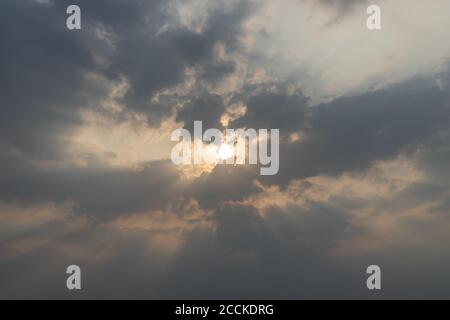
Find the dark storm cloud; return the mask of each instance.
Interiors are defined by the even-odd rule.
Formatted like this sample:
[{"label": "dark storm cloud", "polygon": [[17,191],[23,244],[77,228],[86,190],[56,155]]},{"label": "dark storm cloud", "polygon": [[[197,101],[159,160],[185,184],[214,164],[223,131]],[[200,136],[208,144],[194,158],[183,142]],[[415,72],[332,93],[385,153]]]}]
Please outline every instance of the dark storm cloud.
[{"label": "dark storm cloud", "polygon": [[[227,10],[219,6],[217,10],[211,14],[202,33],[198,34],[191,32],[183,31],[169,37],[173,37],[176,48],[182,56],[186,58],[189,65],[195,67],[200,76],[199,81],[201,87],[215,83],[220,80],[225,76],[231,74],[235,69],[235,63],[232,61],[222,61],[214,56],[213,50],[215,45],[221,42],[225,45],[225,50],[229,53],[233,53],[240,49],[239,40],[241,26],[244,20],[250,13],[253,7],[251,2],[238,2],[238,4]],[[223,101],[223,97],[209,93],[202,88],[191,93],[191,101],[180,110],[177,114],[177,121],[183,121],[186,127],[192,129],[193,120],[203,120],[205,128],[221,128],[220,117],[224,112],[226,107]]]},{"label": "dark storm cloud", "polygon": [[[449,103],[450,95],[447,89],[438,85],[434,79],[426,78],[418,78],[387,88],[354,96],[342,97],[328,103],[310,107],[308,98],[299,91],[291,93],[280,83],[277,90],[273,90],[272,86],[263,85],[258,89],[248,86],[234,96],[232,102],[242,102],[246,107],[246,114],[230,123],[229,128],[279,128],[282,139],[280,149],[280,171],[276,176],[260,177],[253,175],[249,176],[250,180],[257,179],[270,183],[285,185],[293,179],[300,179],[322,174],[337,175],[347,172],[367,169],[374,161],[394,158],[401,152],[409,151],[413,152],[422,144],[428,142],[441,132],[450,127],[450,110]],[[186,112],[185,119],[191,114],[191,123],[197,117],[209,124],[219,123],[219,118],[224,106],[219,96],[188,105],[182,112]],[[300,132],[300,140],[289,144],[287,137],[294,132]],[[204,114],[198,109],[203,109],[207,104],[210,108],[210,113]],[[214,181],[204,190],[215,190],[213,186],[220,181]],[[245,193],[250,194],[259,190],[247,188]],[[212,179],[213,175],[200,180]],[[195,182],[196,189],[201,182]],[[212,116],[209,120],[205,115]],[[445,82],[445,76],[440,79]]]},{"label": "dark storm cloud", "polygon": [[[332,272],[337,263],[326,257],[326,251],[334,245],[336,240],[341,238],[350,226],[342,211],[319,204],[311,203],[311,209],[292,206],[287,208],[271,207],[263,218],[252,205],[228,204],[219,207],[214,218],[217,223],[217,227],[214,232],[198,231],[192,234],[168,270],[168,274],[161,289],[164,297],[181,298],[191,297],[196,298],[278,298],[331,297],[337,294],[336,289],[346,283],[354,290],[358,291],[357,284],[357,277],[352,278],[342,270]],[[348,295],[340,290],[340,295]],[[187,273],[189,278],[182,277]]]},{"label": "dark storm cloud", "polygon": [[268,180],[278,181],[284,183],[294,178],[303,178],[320,174],[338,175],[346,171],[367,169],[375,160],[394,158],[399,152],[409,149],[414,150],[429,138],[450,126],[449,93],[439,88],[432,79],[417,79],[385,89],[356,96],[339,98],[330,103],[313,107],[307,122],[302,131],[300,140],[292,144],[280,146],[280,171],[278,175]]},{"label": "dark storm cloud", "polygon": [[[1,180],[2,200],[31,202],[74,200],[78,205],[78,211],[103,217],[128,212],[164,207],[178,193],[172,186],[178,182],[178,176],[172,164],[155,163],[138,172],[124,169],[108,169],[97,166],[83,168],[64,168],[45,170],[29,161],[30,159],[51,160],[62,158],[68,135],[82,125],[79,113],[80,108],[96,108],[97,104],[108,95],[108,86],[85,77],[87,73],[94,73],[114,81],[123,76],[129,81],[130,87],[121,101],[127,110],[145,113],[151,125],[159,125],[160,120],[172,114],[172,108],[177,103],[178,96],[163,96],[159,102],[151,103],[150,99],[155,92],[183,82],[185,67],[194,67],[206,82],[210,83],[233,71],[233,63],[219,61],[214,57],[213,48],[219,41],[224,42],[227,50],[237,50],[240,25],[249,12],[251,3],[241,2],[231,7],[220,5],[211,11],[201,32],[194,32],[169,19],[167,1],[76,1],[82,11],[82,31],[70,31],[66,29],[66,8],[72,1],[51,1],[43,3],[29,1],[2,1],[0,5],[2,49],[0,83],[1,116],[2,176]],[[222,97],[201,90],[192,92],[192,99],[176,118],[192,125],[193,120],[204,120],[206,125],[219,126],[218,121],[225,107]],[[168,22],[174,24],[166,31],[158,32]]]},{"label": "dark storm cloud", "polygon": [[[146,114],[151,125],[158,125],[163,118],[169,116],[173,110],[150,101],[151,97],[160,90],[182,83],[185,78],[185,71],[187,67],[195,68],[200,75],[199,82],[203,80],[210,82],[217,81],[234,70],[234,64],[228,61],[224,62],[218,61],[214,55],[214,46],[222,41],[230,52],[235,51],[238,46],[238,38],[243,20],[249,13],[251,6],[249,2],[242,1],[228,10],[220,5],[210,13],[201,32],[196,32],[185,27],[177,25],[177,21],[170,21],[166,13],[168,9],[168,2],[163,1],[157,2],[140,1],[136,3],[132,2],[118,1],[104,4],[90,1],[81,4],[85,10],[91,14],[90,20],[93,25],[99,25],[111,31],[114,44],[114,54],[107,57],[111,60],[107,73],[118,76],[125,76],[131,86],[121,101],[130,110]],[[133,17],[122,18],[123,22],[116,26],[116,20],[122,9],[129,6],[132,8]],[[177,27],[164,31],[160,31],[166,22],[171,22]],[[101,13],[104,7],[109,7],[115,15],[106,15]],[[207,114],[210,110],[206,108],[202,111]]]},{"label": "dark storm cloud", "polygon": [[[394,159],[400,152],[408,152],[412,153],[424,143],[429,143],[450,126],[449,92],[440,88],[433,79],[422,78],[413,80],[388,88],[355,96],[343,97],[319,106],[308,107],[308,100],[302,93],[272,92],[265,91],[254,93],[250,90],[236,96],[248,106],[246,114],[231,123],[230,127],[271,128],[280,128],[280,135],[286,139],[293,132],[300,132],[300,140],[289,144],[287,139],[281,140],[280,153],[280,172],[274,176],[259,176],[256,171],[240,170],[241,168],[216,167],[211,174],[206,174],[193,183],[188,194],[199,200],[201,204],[207,207],[213,207],[225,200],[238,200],[244,197],[262,191],[251,182],[258,180],[271,184],[287,185],[290,181],[318,175],[340,175],[346,172],[363,171],[370,167],[377,160]],[[215,121],[217,122],[219,113],[217,111]],[[210,104],[212,110],[215,104]]]},{"label": "dark storm cloud", "polygon": [[217,236],[217,242],[225,248],[237,252],[252,251],[268,244],[274,240],[271,238],[264,220],[258,215],[258,211],[253,206],[239,205],[224,205],[216,212],[216,219],[218,223]]},{"label": "dark storm cloud", "polygon": [[[4,299],[19,298],[58,299],[73,299],[71,292],[65,288],[66,270],[67,266],[74,263],[74,258],[70,252],[70,247],[76,247],[82,250],[93,250],[95,256],[105,252],[105,243],[109,243],[113,249],[113,253],[110,257],[94,262],[95,259],[84,259],[80,257],[76,259],[82,270],[83,274],[82,291],[78,298],[102,299],[108,291],[107,297],[111,299],[129,299],[133,296],[144,298],[157,298],[156,289],[159,281],[158,277],[162,275],[167,264],[164,252],[158,252],[158,247],[148,255],[147,240],[148,232],[140,232],[133,234],[122,234],[96,228],[87,228],[89,229],[63,235],[56,238],[57,245],[44,246],[30,253],[8,261],[0,263],[0,277],[1,283],[0,298]],[[115,286],[123,288],[134,288],[141,292],[130,293],[132,290],[110,290]],[[67,246],[66,250],[58,250],[58,245]],[[65,228],[61,225],[57,224],[52,227]]]},{"label": "dark storm cloud", "polygon": [[[236,50],[240,24],[249,12],[250,4],[244,1],[229,10],[217,9],[209,16],[202,32],[195,32],[179,25],[177,21],[171,21],[168,15],[169,5],[168,1],[76,1],[82,9],[82,31],[69,31],[66,27],[66,7],[74,1],[50,1],[44,4],[29,0],[21,1],[6,1],[0,3],[2,51],[0,60],[1,110],[1,135],[4,144],[27,155],[44,159],[58,156],[64,143],[66,135],[80,126],[79,107],[94,107],[107,96],[108,87],[86,77],[87,73],[93,73],[114,81],[124,77],[129,81],[130,87],[121,101],[128,110],[146,114],[151,125],[158,126],[161,120],[172,114],[174,103],[151,103],[150,98],[158,91],[183,82],[185,67],[195,67],[206,81],[213,82],[234,70],[233,63],[217,61],[213,54],[214,45],[220,41],[225,42],[228,51]],[[159,32],[166,22],[172,23],[174,27],[166,31]],[[210,112],[206,107],[204,113]]]},{"label": "dark storm cloud", "polygon": [[[219,206],[213,217],[217,225],[212,229],[196,229],[188,233],[186,240],[173,257],[169,259],[156,250],[151,255],[147,255],[146,238],[142,233],[119,235],[96,229],[59,238],[60,244],[71,244],[79,235],[90,248],[106,241],[114,245],[108,259],[97,262],[77,258],[84,271],[84,289],[75,297],[63,288],[65,266],[73,262],[68,260],[50,245],[0,264],[2,285],[7,290],[0,292],[1,297],[88,298],[252,298],[290,298],[374,298],[373,293],[365,289],[365,267],[374,263],[382,265],[384,289],[376,297],[383,298],[419,298],[423,296],[441,298],[448,297],[449,289],[438,275],[445,275],[450,263],[445,245],[438,246],[427,243],[412,247],[410,241],[382,250],[347,258],[329,256],[328,252],[339,240],[362,230],[356,230],[346,212],[351,203],[334,198],[334,203],[309,201],[307,206],[290,205],[283,207],[274,206],[267,208],[263,217],[252,205],[230,204]],[[416,235],[424,231],[406,220]],[[407,202],[407,194],[399,194],[397,201]],[[347,203],[342,207],[336,206],[336,203]],[[431,264],[436,258],[440,264]]]},{"label": "dark storm cloud", "polygon": [[34,203],[51,202],[62,203],[68,201],[76,201],[76,212],[88,215],[102,220],[121,214],[164,208],[181,192],[182,185],[179,179],[179,174],[170,161],[153,162],[138,170],[117,169],[100,167],[94,168],[81,168],[40,170],[27,163],[20,162],[16,159],[5,158],[1,163],[3,173],[0,179],[0,200],[5,201],[19,201],[23,203]]},{"label": "dark storm cloud", "polygon": [[264,128],[268,129],[279,128],[281,136],[287,136],[303,127],[307,112],[308,98],[303,95],[301,90],[289,95],[286,91],[278,92],[264,91],[244,98],[243,101],[247,108],[245,115],[237,119],[230,124],[230,127],[237,128]]},{"label": "dark storm cloud", "polygon": [[63,144],[65,134],[80,124],[76,109],[81,105],[88,106],[95,103],[95,98],[103,90],[84,78],[84,72],[96,69],[93,55],[84,44],[83,37],[76,33],[69,33],[64,29],[65,23],[64,16],[51,5],[41,5],[34,1],[1,1],[0,6],[0,36],[2,43],[0,62],[0,104],[0,126],[1,138],[12,150],[16,149],[33,157],[50,158],[59,152],[58,148]]},{"label": "dark storm cloud", "polygon": [[[295,298],[375,298],[373,293],[365,289],[366,267],[374,263],[380,265],[383,271],[383,283],[388,283],[376,297],[381,298],[397,298],[402,296],[410,298],[437,297],[446,297],[450,294],[448,285],[440,283],[436,274],[445,276],[450,260],[444,244],[433,243],[431,252],[429,243],[422,238],[420,246],[411,246],[410,242],[402,244],[398,243],[380,251],[376,250],[345,258],[333,257],[328,254],[330,249],[347,236],[354,236],[366,232],[351,223],[348,212],[351,207],[362,205],[350,199],[352,195],[343,194],[332,201],[308,201],[307,206],[289,205],[283,208],[276,206],[267,208],[263,218],[254,207],[247,205],[227,205],[220,207],[215,217],[218,224],[215,233],[196,232],[192,235],[169,270],[168,282],[163,286],[164,297],[223,298]],[[376,201],[376,205],[399,209],[408,204],[417,205],[427,203],[430,199],[422,199],[414,203],[415,196],[405,191],[393,197],[391,203],[387,204]],[[429,236],[434,227],[405,218],[403,231],[416,235]],[[366,202],[364,208],[371,208]]]},{"label": "dark storm cloud", "polygon": [[206,208],[216,208],[222,201],[231,200],[241,200],[247,195],[258,192],[261,190],[254,185],[254,179],[258,177],[258,174],[255,167],[248,166],[242,166],[231,168],[226,165],[219,165],[214,168],[212,172],[208,174],[205,173],[195,180],[189,186],[185,192],[187,196],[197,199],[202,206]]},{"label": "dark storm cloud", "polygon": [[219,95],[207,94],[207,93],[194,99],[186,104],[177,114],[176,119],[178,121],[183,121],[187,129],[193,132],[194,121],[202,121],[202,126],[203,132],[210,128],[221,128],[222,126],[220,122],[221,115],[225,112],[226,106],[223,100],[223,97]]}]

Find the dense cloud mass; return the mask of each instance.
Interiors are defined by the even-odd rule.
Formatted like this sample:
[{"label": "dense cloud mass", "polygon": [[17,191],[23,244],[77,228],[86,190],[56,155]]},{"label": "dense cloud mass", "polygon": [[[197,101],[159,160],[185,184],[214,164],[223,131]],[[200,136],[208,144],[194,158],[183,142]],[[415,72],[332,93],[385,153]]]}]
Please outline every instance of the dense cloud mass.
[{"label": "dense cloud mass", "polygon": [[[249,1],[232,0],[208,1],[110,0],[106,1],[6,0],[0,1],[0,171],[0,298],[206,298],[289,298],[450,298],[450,287],[446,275],[450,262],[448,247],[450,224],[450,116],[449,19],[430,18],[450,12],[448,1],[438,0],[428,9],[422,1],[377,1],[387,12],[383,28],[376,36],[365,28],[367,2],[324,0]],[[260,176],[259,165],[176,166],[170,159],[170,133],[176,128],[192,129],[198,119],[206,128],[256,128],[280,130],[280,171],[274,176]],[[83,270],[83,290],[75,295],[66,288],[66,266],[77,263]],[[366,289],[366,268],[373,263],[382,268],[383,290],[375,293]],[[82,11],[82,30],[66,29],[66,6],[77,3]],[[403,28],[393,19],[394,15],[408,26]],[[421,11],[421,18],[411,17]]]}]

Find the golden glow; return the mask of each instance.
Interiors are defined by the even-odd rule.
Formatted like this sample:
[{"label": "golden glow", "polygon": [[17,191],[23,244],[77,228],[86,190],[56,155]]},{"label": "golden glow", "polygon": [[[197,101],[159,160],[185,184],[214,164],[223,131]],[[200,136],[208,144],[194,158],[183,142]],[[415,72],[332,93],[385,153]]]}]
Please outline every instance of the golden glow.
[{"label": "golden glow", "polygon": [[219,159],[221,160],[225,160],[234,156],[234,148],[230,145],[226,143],[223,143],[219,148],[217,154]]}]

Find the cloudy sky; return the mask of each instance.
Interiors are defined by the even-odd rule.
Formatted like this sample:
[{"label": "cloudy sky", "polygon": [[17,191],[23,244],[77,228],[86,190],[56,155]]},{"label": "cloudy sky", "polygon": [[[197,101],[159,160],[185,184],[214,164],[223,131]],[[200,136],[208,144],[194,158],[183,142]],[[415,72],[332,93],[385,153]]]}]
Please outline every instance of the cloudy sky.
[{"label": "cloudy sky", "polygon": [[[0,298],[236,298],[296,299],[311,298],[450,298],[450,61],[450,0],[389,0],[214,0],[1,0],[0,5],[0,281]],[[194,119],[203,121],[204,128],[280,128],[280,169],[277,175],[261,176],[256,165],[177,166],[172,163],[170,133],[176,128],[192,128]],[[382,7],[382,31],[369,31],[366,27],[366,9],[372,3]],[[82,290],[74,292],[66,289],[66,266],[78,264],[82,271]],[[382,267],[382,291],[369,291],[366,286],[366,267],[373,264]],[[81,6],[82,30],[66,29],[66,7],[72,3]]]}]

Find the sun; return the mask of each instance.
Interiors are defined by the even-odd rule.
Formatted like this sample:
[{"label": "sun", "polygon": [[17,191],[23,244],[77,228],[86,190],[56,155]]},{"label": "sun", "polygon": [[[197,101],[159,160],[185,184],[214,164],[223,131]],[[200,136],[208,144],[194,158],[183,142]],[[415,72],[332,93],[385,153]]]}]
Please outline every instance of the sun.
[{"label": "sun", "polygon": [[234,148],[230,145],[226,143],[223,143],[219,148],[217,153],[219,159],[224,160],[229,158],[233,156],[234,154]]}]

